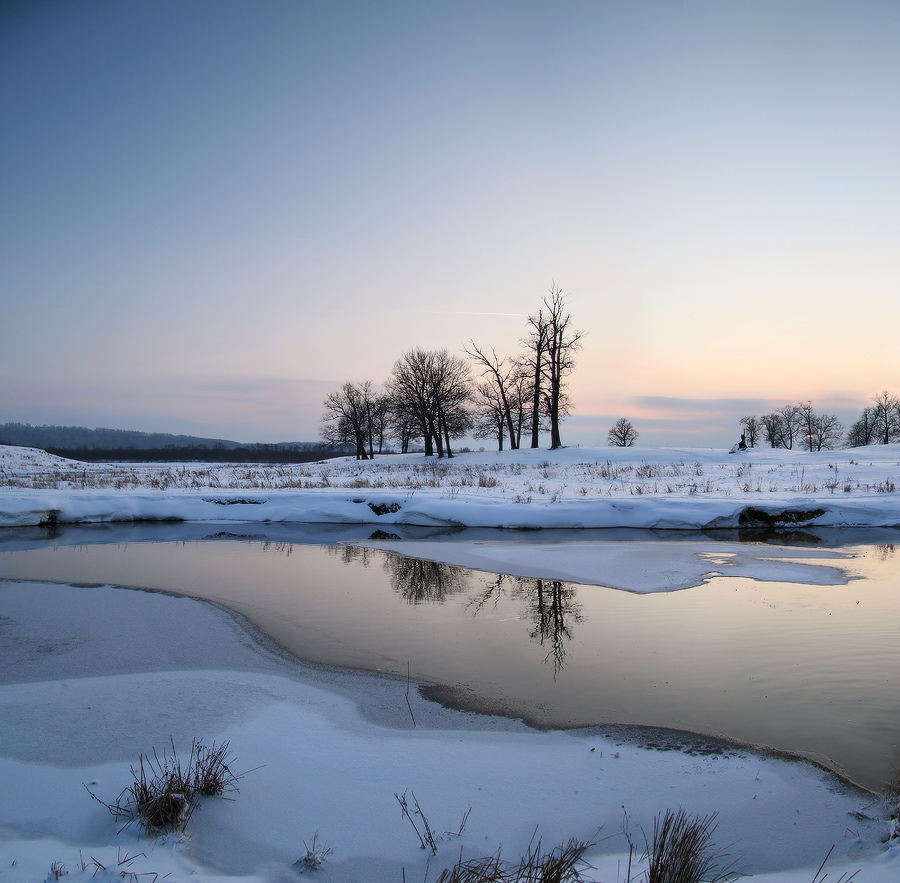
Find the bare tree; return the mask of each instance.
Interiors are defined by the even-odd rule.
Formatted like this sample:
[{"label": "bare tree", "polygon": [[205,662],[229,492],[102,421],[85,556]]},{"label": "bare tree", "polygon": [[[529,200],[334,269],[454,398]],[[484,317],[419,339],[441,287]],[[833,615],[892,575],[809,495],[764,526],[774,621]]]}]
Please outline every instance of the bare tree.
[{"label": "bare tree", "polygon": [[377,426],[376,403],[377,397],[370,381],[365,381],[359,384],[347,382],[337,391],[329,394],[325,401],[320,434],[324,441],[338,445],[354,445],[358,461],[374,458],[373,441]]},{"label": "bare tree", "polygon": [[801,403],[796,406],[795,417],[795,423],[798,434],[802,437],[802,441],[811,453],[814,449],[814,432],[816,417],[811,405],[811,401],[805,404]]},{"label": "bare tree", "polygon": [[[431,376],[433,368],[433,354],[416,348],[406,352],[395,363],[392,374],[385,384],[391,404],[395,424],[399,419],[407,429],[410,438],[419,438],[423,440],[426,456],[433,456],[436,431]],[[415,431],[410,428],[411,424],[416,426]]]},{"label": "bare tree", "polygon": [[625,418],[619,418],[613,426],[608,430],[607,437],[609,446],[622,447],[629,447],[633,446],[640,433],[636,430],[631,422]]},{"label": "bare tree", "polygon": [[469,407],[472,394],[469,364],[462,358],[450,355],[447,349],[435,352],[434,397],[437,417],[438,437],[437,441],[439,457],[442,451],[441,436],[444,443],[443,448],[447,457],[452,457],[451,439],[464,435],[472,426],[472,417]]},{"label": "bare tree", "polygon": [[843,438],[844,427],[835,415],[821,414],[816,413],[812,408],[811,401],[805,404],[801,403],[797,406],[795,417],[798,435],[802,437],[803,442],[809,452],[833,449]]},{"label": "bare tree", "polygon": [[860,417],[847,432],[846,441],[848,447],[856,447],[870,445],[876,443],[877,439],[877,422],[875,414],[875,409],[871,407],[865,407]]},{"label": "bare tree", "polygon": [[524,342],[527,348],[527,353],[524,364],[532,379],[531,390],[531,448],[535,449],[539,447],[539,437],[543,404],[542,392],[549,333],[547,318],[542,308],[537,313],[529,316],[528,321],[531,330]]},{"label": "bare tree", "polygon": [[802,419],[800,413],[801,408],[797,405],[785,405],[775,411],[760,418],[767,440],[772,448],[783,448],[792,449],[795,441],[802,432]]},{"label": "bare tree", "polygon": [[900,439],[900,400],[885,390],[873,397],[873,407],[876,430],[877,443],[887,444]]},{"label": "bare tree", "polygon": [[843,439],[844,426],[835,415],[825,414],[816,414],[813,418],[810,439],[810,450],[820,451],[833,449],[839,445]]},{"label": "bare tree", "polygon": [[465,433],[471,424],[471,417],[467,407],[471,394],[469,366],[463,359],[450,355],[447,350],[429,351],[416,348],[408,351],[395,363],[392,374],[386,384],[396,426],[399,414],[406,421],[413,421],[417,427],[414,437],[421,437],[424,442],[426,456],[433,456],[436,448],[439,457],[452,456],[450,440]]},{"label": "bare tree", "polygon": [[781,427],[782,421],[782,417],[777,411],[761,416],[760,421],[763,427],[766,440],[772,448],[776,448],[783,447],[782,440],[782,431]]},{"label": "bare tree", "polygon": [[792,449],[795,441],[802,430],[803,423],[801,413],[801,407],[798,405],[789,404],[783,406],[775,411],[782,417],[780,426],[782,443],[780,446],[788,449]]},{"label": "bare tree", "polygon": [[464,349],[468,356],[482,368],[482,376],[488,378],[496,393],[495,400],[500,409],[500,414],[507,427],[511,449],[517,449],[519,445],[519,437],[513,419],[513,407],[516,403],[514,378],[518,370],[518,366],[516,362],[507,358],[500,359],[493,347],[489,355],[472,341],[469,348]]},{"label": "bare tree", "polygon": [[378,454],[383,454],[385,441],[389,432],[390,422],[390,403],[388,397],[384,394],[376,394],[370,404],[368,420],[369,424],[370,456],[372,456],[372,450],[371,446],[374,441]]},{"label": "bare tree", "polygon": [[475,421],[473,427],[473,434],[477,438],[497,440],[499,452],[504,450],[504,440],[506,436],[506,415],[504,407],[495,385],[487,381],[483,381],[475,385],[474,400]]},{"label": "bare tree", "polygon": [[[546,334],[544,356],[541,362],[540,377],[535,386],[535,399],[543,402],[543,409],[549,419],[551,438],[551,450],[562,446],[560,434],[560,421],[568,413],[569,403],[566,391],[566,379],[574,367],[576,354],[582,345],[583,332],[573,328],[571,316],[561,290],[554,283],[548,296],[543,299],[543,307],[531,323],[534,329],[537,325],[543,326]],[[533,358],[536,365],[539,359]]]},{"label": "bare tree", "polygon": [[510,404],[517,441],[517,446],[521,448],[523,432],[530,426],[533,415],[531,411],[533,400],[532,385],[533,381],[526,358],[521,357],[514,362],[515,367],[510,379]]},{"label": "bare tree", "polygon": [[745,416],[740,419],[740,425],[743,429],[749,447],[755,447],[763,431],[763,426],[759,419],[755,416]]}]

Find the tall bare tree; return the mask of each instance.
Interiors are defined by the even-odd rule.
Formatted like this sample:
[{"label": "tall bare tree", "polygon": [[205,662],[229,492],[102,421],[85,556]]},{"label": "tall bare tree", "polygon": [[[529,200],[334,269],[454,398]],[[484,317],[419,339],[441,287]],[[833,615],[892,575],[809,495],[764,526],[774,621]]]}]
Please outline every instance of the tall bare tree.
[{"label": "tall bare tree", "polygon": [[531,448],[535,449],[539,448],[539,437],[543,405],[543,383],[549,331],[546,317],[543,309],[539,309],[537,313],[529,316],[528,321],[530,331],[524,342],[527,348],[524,364],[532,379],[531,390]]},{"label": "tall bare tree", "polygon": [[467,362],[443,349],[435,353],[434,394],[438,433],[437,444],[440,457],[442,453],[441,437],[443,437],[443,450],[447,457],[453,457],[450,439],[462,436],[472,427],[472,417],[469,406],[472,395],[470,367]]},{"label": "tall bare tree", "polygon": [[532,447],[537,447],[536,434],[541,413],[547,416],[551,437],[551,449],[561,448],[560,421],[568,413],[569,403],[566,389],[568,376],[574,368],[576,355],[582,345],[583,331],[575,329],[562,291],[554,283],[537,314],[529,317],[529,324],[532,330],[526,342],[529,347],[528,363],[534,372],[533,405]]},{"label": "tall bare tree", "polygon": [[533,378],[530,372],[526,357],[521,356],[514,362],[514,370],[510,379],[510,402],[514,427],[517,441],[517,447],[521,447],[523,434],[530,425],[533,417],[531,411],[533,400],[532,388]]},{"label": "tall bare tree", "polygon": [[792,449],[795,441],[803,431],[803,419],[800,405],[787,404],[760,418],[766,438],[772,448],[781,448]]},{"label": "tall bare tree", "polygon": [[811,401],[805,404],[801,403],[796,406],[795,419],[798,435],[811,453],[814,449],[814,431],[816,420],[816,415],[812,408]]}]

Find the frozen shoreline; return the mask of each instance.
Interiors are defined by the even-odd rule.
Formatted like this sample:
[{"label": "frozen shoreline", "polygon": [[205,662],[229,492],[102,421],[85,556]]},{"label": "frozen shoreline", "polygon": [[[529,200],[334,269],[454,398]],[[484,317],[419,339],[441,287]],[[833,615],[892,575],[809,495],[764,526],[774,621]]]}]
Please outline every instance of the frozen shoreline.
[{"label": "frozen shoreline", "polygon": [[[409,691],[414,728],[402,680],[311,667],[274,653],[241,618],[208,603],[161,594],[110,588],[0,582],[4,606],[5,683],[0,689],[0,770],[5,786],[0,796],[0,863],[10,881],[42,879],[53,860],[75,871],[78,852],[107,860],[118,849],[142,856],[132,870],[210,880],[223,873],[234,879],[281,881],[297,875],[291,866],[315,831],[335,852],[320,873],[325,880],[400,880],[403,870],[423,880],[427,860],[393,797],[410,787],[441,831],[455,829],[468,806],[473,808],[464,835],[440,843],[428,880],[459,857],[488,856],[502,844],[504,856],[515,858],[525,850],[536,824],[547,848],[571,836],[590,838],[602,824],[601,840],[589,854],[595,880],[614,880],[628,849],[621,831],[624,808],[633,833],[651,828],[653,814],[682,805],[692,813],[720,812],[716,842],[727,846],[762,879],[807,882],[833,842],[831,872],[864,866],[867,880],[891,881],[900,866],[900,850],[879,845],[886,825],[856,817],[878,811],[869,798],[815,767],[739,749],[709,754],[652,750],[588,731],[536,732],[515,721],[447,710]],[[250,769],[234,802],[207,801],[191,821],[186,838],[140,839],[130,830],[116,837],[117,825],[81,786],[85,781],[109,800],[125,785],[137,754],[167,745],[171,736],[180,747],[194,739],[229,741],[242,769]]]}]

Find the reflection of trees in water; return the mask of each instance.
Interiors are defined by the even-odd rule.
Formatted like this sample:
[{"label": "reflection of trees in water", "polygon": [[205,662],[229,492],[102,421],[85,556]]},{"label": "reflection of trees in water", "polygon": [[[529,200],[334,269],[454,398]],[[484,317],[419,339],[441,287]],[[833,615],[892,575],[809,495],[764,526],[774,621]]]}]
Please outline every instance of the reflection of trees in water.
[{"label": "reflection of trees in water", "polygon": [[564,666],[566,651],[566,641],[571,640],[570,626],[584,621],[575,587],[557,580],[535,580],[522,580],[524,584],[517,592],[517,596],[525,598],[533,625],[530,637],[539,641],[542,646],[550,646],[544,661],[553,658],[554,674],[558,673]]},{"label": "reflection of trees in water", "polygon": [[377,549],[370,549],[347,544],[327,547],[328,554],[339,559],[343,564],[357,564],[366,567],[374,560],[380,560],[394,591],[409,604],[430,603],[443,603],[448,596],[462,592],[468,587],[468,572],[466,568],[402,556],[396,553]]},{"label": "reflection of trees in water", "polygon": [[394,553],[386,553],[384,561],[384,568],[390,580],[393,589],[409,604],[429,603],[443,603],[449,595],[461,593],[468,587],[468,569],[447,564],[402,556]]},{"label": "reflection of trees in water", "polygon": [[894,544],[880,544],[875,546],[875,551],[877,556],[880,560],[885,561],[895,555],[896,548]]},{"label": "reflection of trees in water", "polygon": [[345,564],[358,564],[364,567],[368,567],[374,555],[378,554],[376,550],[345,544],[333,546],[325,546],[326,550],[329,555],[338,559]]},{"label": "reflection of trees in water", "polygon": [[577,599],[576,587],[558,580],[546,580],[499,575],[485,584],[482,589],[471,598],[467,606],[476,615],[486,606],[491,605],[496,608],[502,596],[506,595],[515,600],[524,600],[528,617],[533,626],[529,636],[543,646],[550,647],[543,661],[553,660],[555,675],[565,666],[566,644],[572,637],[570,626],[583,622],[582,608]]},{"label": "reflection of trees in water", "polygon": [[517,578],[500,574],[493,580],[484,584],[483,589],[473,595],[466,606],[473,611],[473,616],[477,615],[482,609],[493,601],[492,607],[496,609],[501,597],[506,594],[505,584],[514,582]]},{"label": "reflection of trees in water", "polygon": [[293,543],[283,542],[264,541],[262,545],[263,552],[274,551],[281,555],[288,557],[293,553]]}]

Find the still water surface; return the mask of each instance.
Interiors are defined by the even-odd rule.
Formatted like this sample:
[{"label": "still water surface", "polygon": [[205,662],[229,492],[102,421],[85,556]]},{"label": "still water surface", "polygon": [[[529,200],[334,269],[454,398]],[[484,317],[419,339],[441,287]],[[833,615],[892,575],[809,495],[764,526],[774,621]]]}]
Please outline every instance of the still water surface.
[{"label": "still water surface", "polygon": [[66,545],[65,531],[57,541],[19,544],[16,551],[0,551],[0,579],[29,579],[161,589],[217,601],[238,611],[298,656],[311,661],[392,673],[440,685],[434,694],[455,705],[518,716],[538,726],[576,726],[609,723],[659,726],[725,736],[811,757],[871,788],[880,788],[900,759],[900,561],[892,544],[843,547],[832,564],[843,567],[851,554],[855,578],[842,585],[802,585],[718,577],[701,586],[677,592],[642,595],[601,587],[490,574],[352,546],[220,537],[205,540],[128,542],[120,529],[117,542]]}]

